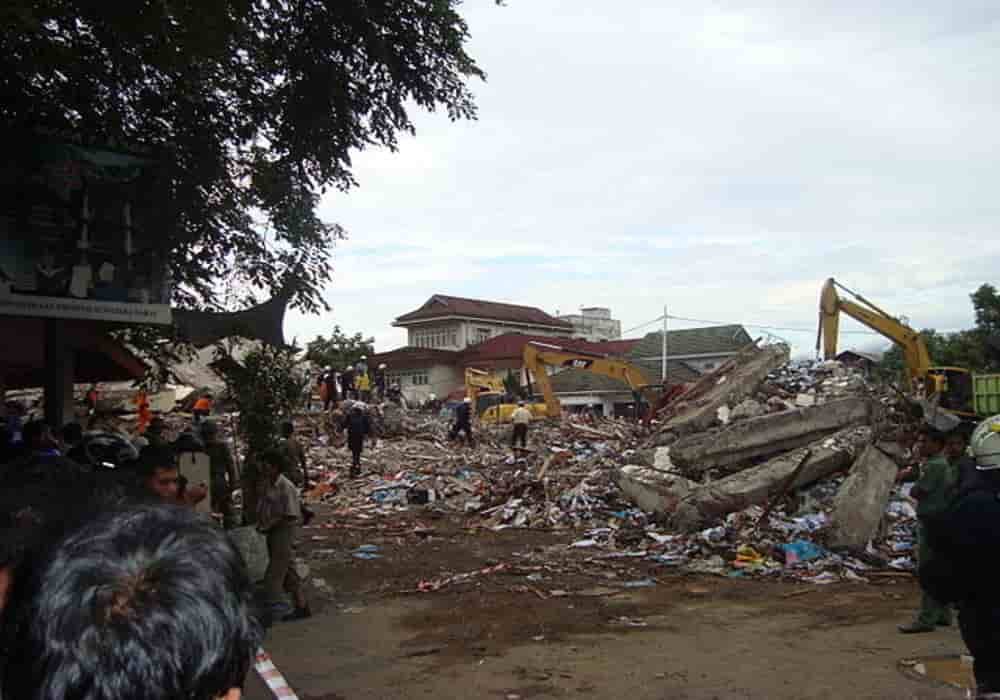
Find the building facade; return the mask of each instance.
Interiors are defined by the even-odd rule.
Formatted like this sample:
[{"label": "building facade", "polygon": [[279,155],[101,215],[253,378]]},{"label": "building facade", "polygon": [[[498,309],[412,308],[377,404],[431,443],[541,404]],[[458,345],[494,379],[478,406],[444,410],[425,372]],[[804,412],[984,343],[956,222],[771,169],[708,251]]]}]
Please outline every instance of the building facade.
[{"label": "building facade", "polygon": [[434,295],[418,309],[398,317],[392,325],[406,329],[408,334],[407,346],[420,348],[459,351],[506,333],[535,334],[556,337],[572,337],[574,330],[572,324],[550,315],[539,308],[442,295]]},{"label": "building facade", "polygon": [[621,325],[620,321],[613,319],[609,308],[601,307],[581,308],[580,314],[558,315],[558,319],[571,323],[574,329],[573,337],[582,339],[592,342],[603,342],[621,339]]}]

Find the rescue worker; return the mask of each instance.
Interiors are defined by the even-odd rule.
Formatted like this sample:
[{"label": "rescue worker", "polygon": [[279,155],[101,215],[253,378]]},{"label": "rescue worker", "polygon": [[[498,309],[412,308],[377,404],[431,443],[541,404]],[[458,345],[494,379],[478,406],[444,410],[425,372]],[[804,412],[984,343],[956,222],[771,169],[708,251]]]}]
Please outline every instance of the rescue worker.
[{"label": "rescue worker", "polygon": [[195,401],[192,411],[196,425],[207,418],[211,412],[212,408],[212,398],[210,393],[205,392]]},{"label": "rescue worker", "polygon": [[[928,423],[921,428],[916,447],[918,454],[924,461],[919,468],[920,475],[910,493],[918,502],[917,510],[918,522],[918,563],[923,566],[937,555],[928,538],[927,531],[928,524],[948,511],[958,492],[958,466],[949,462],[944,451],[949,432]],[[947,626],[951,624],[951,614],[949,608],[925,589],[922,594],[920,610],[913,622],[899,627],[900,632],[907,634],[934,632],[937,626]]]},{"label": "rescue worker", "polygon": [[1000,567],[996,554],[1000,549],[1000,415],[984,420],[972,435],[972,455],[980,478],[970,481],[949,511],[927,524],[927,533],[932,543],[934,558],[920,563],[919,572],[921,584],[936,600],[957,604],[958,622],[963,639],[974,658],[973,668],[977,686],[977,698],[1000,698],[1000,599],[997,595],[997,583]]},{"label": "rescue worker", "polygon": [[455,422],[449,434],[449,440],[455,440],[460,433],[464,434],[464,438],[469,446],[474,446],[474,440],[471,423],[472,419],[472,415],[471,398],[465,397],[462,402],[455,410]]},{"label": "rescue worker", "polygon": [[512,413],[511,418],[513,425],[512,439],[511,444],[512,448],[516,448],[518,441],[520,441],[522,449],[526,448],[528,428],[532,418],[531,412],[526,408],[524,400],[519,400],[517,409]]},{"label": "rescue worker", "polygon": [[355,381],[357,392],[362,402],[367,403],[371,403],[371,380],[369,374],[366,372],[359,372],[356,376]]},{"label": "rescue worker", "polygon": [[344,419],[342,429],[347,431],[347,443],[352,455],[352,465],[350,469],[350,478],[358,478],[361,474],[361,456],[365,437],[371,436],[374,442],[374,436],[370,419],[359,405],[354,405]]},{"label": "rescue worker", "polygon": [[385,363],[380,363],[377,368],[374,374],[374,384],[375,394],[379,401],[384,401],[386,396],[387,366]]},{"label": "rescue worker", "polygon": [[224,529],[230,529],[236,526],[236,522],[232,502],[232,493],[239,481],[239,474],[228,446],[219,437],[217,424],[210,420],[205,420],[201,425],[201,434],[204,445],[203,450],[210,458],[211,500],[211,508],[213,512],[221,514]]},{"label": "rescue worker", "polygon": [[353,366],[348,365],[341,374],[340,378],[342,390],[342,398],[345,400],[356,398],[354,387],[354,380],[355,378]]},{"label": "rescue worker", "polygon": [[334,371],[333,367],[328,367],[323,379],[323,383],[325,387],[324,406],[324,411],[329,411],[331,406],[336,404],[339,399],[338,394],[336,373]]},{"label": "rescue worker", "polygon": [[356,375],[366,374],[369,368],[366,355],[362,355],[359,360],[355,365],[354,368]]}]

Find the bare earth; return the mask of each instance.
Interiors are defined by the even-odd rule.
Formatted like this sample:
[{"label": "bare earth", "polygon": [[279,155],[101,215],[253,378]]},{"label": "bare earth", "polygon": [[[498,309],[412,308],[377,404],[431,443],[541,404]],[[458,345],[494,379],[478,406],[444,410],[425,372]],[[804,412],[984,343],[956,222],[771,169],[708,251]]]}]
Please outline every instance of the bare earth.
[{"label": "bare earth", "polygon": [[[919,596],[913,579],[885,577],[872,584],[817,586],[786,582],[680,575],[640,560],[602,559],[593,550],[566,550],[573,534],[511,530],[499,533],[463,529],[463,523],[425,518],[416,523],[412,515],[363,530],[316,527],[305,529],[300,551],[306,553],[314,576],[322,577],[335,591],[332,599],[312,590],[315,616],[311,620],[275,626],[265,646],[302,700],[356,700],[380,698],[493,698],[505,700],[577,697],[646,699],[675,698],[960,698],[959,691],[910,680],[896,666],[904,658],[962,653],[965,649],[954,627],[929,635],[901,636],[895,626],[909,619]],[[415,593],[416,582],[506,563],[502,570],[433,592]],[[363,543],[379,544],[382,559],[360,561],[348,552]],[[269,692],[253,677],[246,688],[250,700],[266,700]],[[627,582],[655,580],[655,587],[629,588]],[[414,534],[417,526],[433,529],[433,534]],[[316,521],[337,521],[323,514]]]}]

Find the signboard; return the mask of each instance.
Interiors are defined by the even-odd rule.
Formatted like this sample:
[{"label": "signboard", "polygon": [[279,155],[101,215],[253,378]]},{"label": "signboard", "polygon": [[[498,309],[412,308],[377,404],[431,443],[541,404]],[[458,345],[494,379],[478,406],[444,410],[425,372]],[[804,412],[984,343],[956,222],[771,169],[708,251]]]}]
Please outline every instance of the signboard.
[{"label": "signboard", "polygon": [[171,324],[169,275],[166,268],[164,192],[156,162],[148,157],[106,147],[85,145],[65,139],[34,135],[27,138],[6,138],[0,169],[0,187],[4,194],[0,201],[0,315],[9,315],[151,324]]}]

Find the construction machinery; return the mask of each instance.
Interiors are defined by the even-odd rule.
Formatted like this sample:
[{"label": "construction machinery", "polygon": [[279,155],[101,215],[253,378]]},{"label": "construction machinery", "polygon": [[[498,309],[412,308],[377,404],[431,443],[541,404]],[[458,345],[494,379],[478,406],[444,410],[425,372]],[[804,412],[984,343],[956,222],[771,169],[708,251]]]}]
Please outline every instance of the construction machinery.
[{"label": "construction machinery", "polygon": [[553,367],[579,369],[618,380],[626,384],[631,389],[637,404],[643,401],[651,405],[655,404],[654,394],[658,394],[662,389],[661,385],[651,383],[643,370],[627,361],[600,354],[577,351],[533,341],[526,344],[523,351],[523,366],[528,371],[529,383],[533,375],[543,397],[546,416],[558,418],[561,414],[561,404],[554,394],[546,367]]},{"label": "construction machinery", "polygon": [[[466,396],[471,399],[473,411],[482,423],[504,422],[509,420],[512,413],[517,408],[517,404],[509,401],[503,379],[495,374],[475,368],[466,368],[465,373],[465,382]],[[526,406],[537,418],[546,416],[544,404],[531,404]]]},{"label": "construction machinery", "polygon": [[[973,377],[968,369],[957,367],[932,367],[928,349],[921,335],[903,320],[888,313],[873,303],[830,278],[823,284],[819,307],[819,326],[817,338],[817,352],[822,347],[824,359],[834,359],[836,355],[840,314],[843,313],[875,331],[899,346],[903,354],[911,390],[919,398],[935,400],[940,407],[960,416],[971,418],[976,415],[973,406]],[[857,301],[840,298],[838,289],[850,295]]]}]

